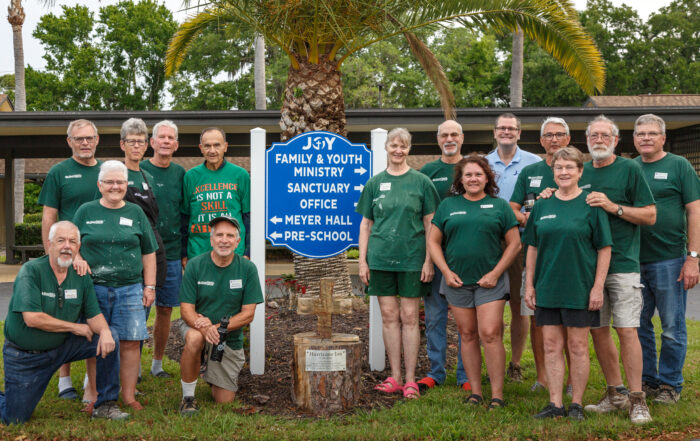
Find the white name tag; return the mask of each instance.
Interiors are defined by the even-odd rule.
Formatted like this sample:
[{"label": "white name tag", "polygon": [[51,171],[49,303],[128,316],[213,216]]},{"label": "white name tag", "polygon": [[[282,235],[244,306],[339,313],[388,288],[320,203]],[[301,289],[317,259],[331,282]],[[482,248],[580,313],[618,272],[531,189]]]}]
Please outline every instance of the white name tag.
[{"label": "white name tag", "polygon": [[144,190],[148,190],[148,184],[145,182],[143,182],[142,185]]},{"label": "white name tag", "polygon": [[541,180],[537,179],[532,179],[530,182],[530,186],[533,187],[540,187],[541,184]]},{"label": "white name tag", "polygon": [[654,177],[655,180],[666,180],[668,177],[668,173],[664,172],[655,172]]},{"label": "white name tag", "polygon": [[385,183],[380,183],[380,191],[389,191],[391,188],[391,183],[389,182]]},{"label": "white name tag", "polygon": [[67,289],[64,291],[65,299],[77,299],[77,290],[75,289]]},{"label": "white name tag", "polygon": [[480,208],[493,208],[493,204],[482,204],[484,205],[480,205]]},{"label": "white name tag", "polygon": [[242,288],[242,280],[240,279],[229,280],[230,284],[230,289],[238,289]]},{"label": "white name tag", "polygon": [[128,226],[132,226],[133,222],[131,219],[120,217],[119,224],[122,225]]}]

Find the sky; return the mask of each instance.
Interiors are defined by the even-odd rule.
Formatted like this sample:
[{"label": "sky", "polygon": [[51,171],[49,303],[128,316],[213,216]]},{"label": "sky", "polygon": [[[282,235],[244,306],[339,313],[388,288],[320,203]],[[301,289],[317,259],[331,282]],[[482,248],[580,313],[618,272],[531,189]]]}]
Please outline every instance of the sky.
[{"label": "sky", "polygon": [[[78,1],[57,0],[52,8],[46,7],[42,0],[23,0],[26,17],[23,29],[23,38],[25,58],[25,65],[30,65],[34,68],[40,70],[44,68],[45,63],[42,57],[44,48],[31,35],[41,16],[48,13],[61,14],[61,5],[89,4],[91,8],[96,11],[103,5],[118,3],[118,0]],[[6,5],[9,5],[9,0],[1,0],[0,17],[0,75],[14,72],[14,60],[12,40],[12,30],[10,25],[7,21]],[[668,4],[672,0],[611,0],[614,5],[629,4],[638,11],[641,18],[646,20],[651,13]],[[160,3],[164,3],[174,14],[176,20],[180,23],[186,19],[188,13],[181,10],[182,0],[160,0]],[[573,0],[578,10],[585,9],[586,0]],[[197,0],[194,0],[190,3],[197,4]]]}]

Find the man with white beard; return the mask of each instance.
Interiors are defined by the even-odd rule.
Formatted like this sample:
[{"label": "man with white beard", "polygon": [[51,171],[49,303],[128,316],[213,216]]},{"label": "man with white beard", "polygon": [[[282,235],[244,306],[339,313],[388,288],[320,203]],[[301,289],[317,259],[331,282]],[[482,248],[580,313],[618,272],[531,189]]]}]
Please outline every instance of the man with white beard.
[{"label": "man with white beard", "polygon": [[[604,413],[619,409],[628,409],[632,423],[645,423],[651,421],[642,386],[642,352],[637,330],[643,305],[639,258],[640,250],[640,225],[654,225],[656,218],[656,208],[654,199],[640,167],[636,162],[613,154],[619,140],[619,129],[612,120],[600,115],[590,122],[586,130],[587,142],[592,161],[584,164],[584,171],[579,187],[590,192],[585,201],[591,206],[600,207],[608,213],[613,240],[612,256],[604,290],[604,304],[600,312],[600,328],[591,328],[595,350],[607,383],[606,393],[598,403],[586,406],[585,411]],[[624,387],[619,366],[619,356],[609,328],[611,319],[619,338],[623,365],[629,385],[629,391]]]},{"label": "man with white beard", "polygon": [[[23,265],[16,278],[4,328],[5,341],[3,350],[4,364],[5,392],[0,392],[0,416],[4,424],[16,424],[28,421],[52,377],[62,364],[97,356],[97,396],[96,408],[107,406],[101,411],[106,419],[125,419],[129,414],[121,413],[116,406],[119,390],[118,344],[100,310],[90,275],[79,276],[73,268],[73,257],[77,255],[80,244],[80,235],[77,227],[69,221],[62,221],[51,225],[48,234],[48,255],[31,261]],[[83,315],[88,323],[78,322]]]}]

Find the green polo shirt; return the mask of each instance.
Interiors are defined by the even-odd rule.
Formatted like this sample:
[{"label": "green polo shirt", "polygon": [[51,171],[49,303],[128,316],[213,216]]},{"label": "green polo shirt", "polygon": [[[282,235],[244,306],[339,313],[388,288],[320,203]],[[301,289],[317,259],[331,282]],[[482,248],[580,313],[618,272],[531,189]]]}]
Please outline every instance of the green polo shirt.
[{"label": "green polo shirt", "polygon": [[182,240],[180,231],[181,217],[180,209],[183,199],[183,180],[186,170],[178,164],[171,162],[167,168],[157,167],[147,160],[140,162],[140,167],[152,175],[151,185],[155,195],[159,211],[157,227],[165,246],[167,260],[179,260],[181,256]]},{"label": "green polo shirt", "polygon": [[537,196],[546,188],[558,188],[554,180],[553,171],[551,167],[544,160],[525,167],[518,176],[510,201],[518,204],[523,205],[528,193],[533,193]]},{"label": "green polo shirt", "polygon": [[[49,262],[49,256],[43,256],[22,265],[13,285],[13,290],[4,327],[5,338],[25,350],[47,351],[60,346],[70,334],[69,332],[49,332],[27,326],[21,312],[42,312],[61,320],[74,323],[83,315],[87,318],[92,318],[101,313],[96,297],[92,281],[88,276],[80,277],[72,267],[68,268],[65,280],[59,285]],[[63,306],[59,306],[60,297],[63,297]]]},{"label": "green polo shirt", "polygon": [[100,194],[97,185],[101,161],[97,161],[95,166],[84,166],[71,157],[51,167],[42,187],[38,200],[39,205],[47,206],[58,210],[58,220],[72,220],[78,208],[84,203],[100,198]]},{"label": "green polo shirt", "polygon": [[424,174],[430,178],[438,193],[441,200],[453,195],[450,191],[454,180],[454,174],[455,164],[449,164],[444,162],[440,159],[427,163],[421,168],[420,172]]},{"label": "green polo shirt", "polygon": [[[212,261],[211,253],[207,252],[190,260],[186,267],[179,295],[181,303],[193,304],[197,313],[209,318],[213,324],[218,324],[223,316],[233,316],[241,311],[242,305],[262,303],[264,300],[258,275],[255,265],[247,259],[236,254],[230,264],[225,267],[219,267]],[[243,348],[243,335],[241,329],[230,331],[226,338],[227,345],[234,350]]]}]

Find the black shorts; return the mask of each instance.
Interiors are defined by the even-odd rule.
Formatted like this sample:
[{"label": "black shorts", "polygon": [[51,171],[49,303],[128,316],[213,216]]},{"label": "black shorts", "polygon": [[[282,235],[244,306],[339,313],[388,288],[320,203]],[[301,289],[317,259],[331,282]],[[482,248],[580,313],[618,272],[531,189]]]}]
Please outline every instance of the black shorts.
[{"label": "black shorts", "polygon": [[583,328],[588,327],[598,327],[600,324],[600,315],[599,311],[593,311],[576,309],[562,308],[543,308],[538,306],[535,310],[535,318],[537,326],[554,325],[561,325],[567,327]]}]

